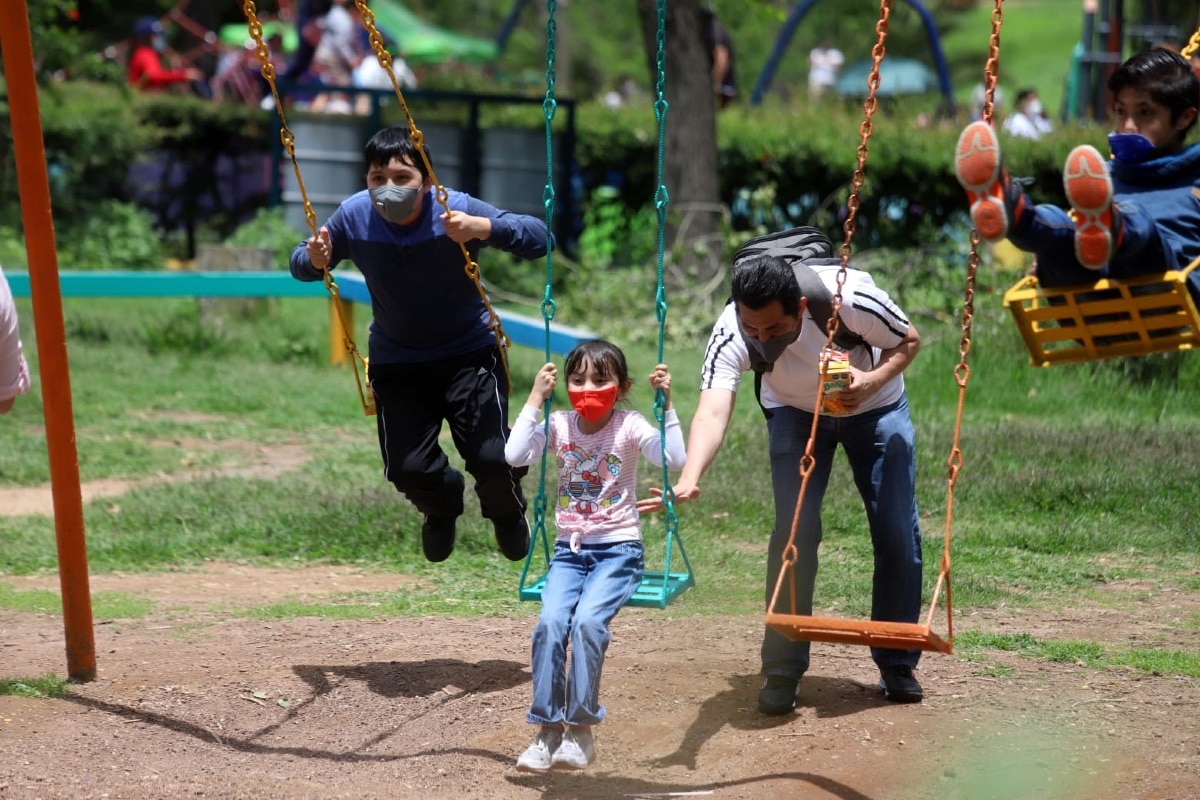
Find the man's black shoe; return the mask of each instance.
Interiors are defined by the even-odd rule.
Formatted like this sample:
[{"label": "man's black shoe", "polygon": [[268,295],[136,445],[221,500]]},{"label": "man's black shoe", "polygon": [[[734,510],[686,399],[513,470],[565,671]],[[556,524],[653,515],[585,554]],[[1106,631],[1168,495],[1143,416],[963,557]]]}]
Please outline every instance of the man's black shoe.
[{"label": "man's black shoe", "polygon": [[521,514],[516,516],[493,519],[493,524],[497,543],[502,554],[510,561],[519,561],[525,559],[529,550],[530,538],[530,532],[525,516]]},{"label": "man's black shoe", "polygon": [[880,688],[883,689],[885,698],[891,701],[899,703],[912,703],[921,702],[923,698],[923,691],[921,686],[914,676],[912,667],[904,664],[881,668]]},{"label": "man's black shoe", "polygon": [[758,707],[760,712],[767,715],[775,716],[791,713],[795,706],[798,680],[786,676],[770,675],[766,679],[758,695]]},{"label": "man's black shoe", "polygon": [[424,555],[428,561],[435,563],[445,561],[451,554],[455,546],[456,534],[456,517],[447,515],[426,515],[422,528],[422,543]]}]

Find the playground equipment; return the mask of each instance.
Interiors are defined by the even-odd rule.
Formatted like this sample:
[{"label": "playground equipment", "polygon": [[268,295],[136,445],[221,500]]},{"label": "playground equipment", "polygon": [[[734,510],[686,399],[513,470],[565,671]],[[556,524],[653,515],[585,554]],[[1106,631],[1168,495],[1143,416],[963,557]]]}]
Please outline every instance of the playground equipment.
[{"label": "playground equipment", "polygon": [[[665,548],[664,567],[660,570],[644,570],[640,584],[628,604],[634,606],[663,608],[695,583],[690,563],[677,529],[678,521],[669,482],[666,454],[665,414],[666,410],[665,393],[660,389],[655,393],[654,414],[660,426],[660,446],[662,450],[662,489],[665,525]],[[663,180],[666,120],[669,107],[666,101],[665,0],[657,0],[657,71],[655,113],[658,124],[657,179],[655,201],[658,223],[656,310],[658,321],[658,363],[663,363],[667,304],[664,281],[665,228],[669,196]],[[534,504],[535,510],[531,543],[519,581],[519,599],[528,601],[541,600],[550,561],[549,539],[546,528],[547,493],[546,482],[548,453],[544,450],[540,465],[539,490]],[[544,104],[547,162],[547,178],[543,196],[548,230],[552,230],[555,192],[552,125],[556,110],[555,87],[555,2],[548,0],[547,89]],[[547,247],[545,292],[542,307],[546,328],[546,361],[550,361],[550,326],[555,314],[555,305],[552,294],[553,272],[553,251]],[[546,567],[539,577],[529,579],[534,553],[540,550]],[[672,571],[672,554],[677,545],[683,562],[683,571]],[[550,405],[548,400],[543,411],[544,426],[548,439]]]},{"label": "playground equipment", "polygon": [[1125,0],[1084,0],[1082,12],[1081,38],[1072,54],[1072,66],[1064,110],[1066,119],[1081,119],[1103,120],[1107,112],[1107,92],[1105,86],[1107,77],[1125,58],[1124,54],[1164,43],[1177,44],[1186,33],[1168,22],[1167,0],[1143,0],[1139,4],[1142,14],[1140,21],[1127,20]]},{"label": "playground equipment", "polygon": [[[781,568],[765,616],[765,624],[788,639],[862,645],[875,647],[952,652],[953,637],[950,573],[954,490],[963,461],[959,444],[966,390],[970,372],[966,359],[970,351],[975,283],[978,261],[979,236],[973,230],[961,322],[960,359],[954,373],[959,392],[953,440],[948,461],[948,488],[941,564],[925,621],[912,623],[821,617],[797,613],[796,579],[798,552],[795,541],[802,508],[815,464],[813,452],[832,356],[836,349],[834,342],[839,326],[838,317],[856,223],[860,191],[864,182],[873,117],[877,107],[876,95],[892,4],[891,0],[881,0],[876,42],[872,52],[873,66],[868,80],[869,92],[864,104],[864,114],[844,229],[845,237],[841,249],[841,263],[825,349],[811,432],[800,466],[801,482],[789,540],[783,551]],[[989,56],[985,69],[986,83],[985,118],[991,120],[997,76],[1002,0],[995,0]],[[944,637],[933,630],[934,617],[944,590],[946,630]],[[790,611],[778,611],[785,587],[789,588]]]},{"label": "playground equipment", "polygon": [[[799,0],[792,8],[756,81],[750,99],[751,105],[760,105],[776,71],[800,22],[818,0]],[[934,20],[931,14],[919,0],[907,0],[908,4],[919,14],[928,37],[930,53],[937,73],[938,87],[942,96],[946,112],[952,114],[955,106],[948,67]],[[880,64],[876,60],[872,65],[872,73],[878,82]]]},{"label": "playground equipment", "polygon": [[[1200,255],[1188,267],[1119,281],[1105,278],[1090,284],[1052,288],[1040,287],[1035,277],[1025,276],[1005,293],[1003,303],[1010,310],[1034,365],[1046,366],[1193,349],[1200,341],[1200,312],[1197,307],[1198,285],[1194,282],[1200,262]],[[1200,47],[1199,27],[1181,53],[1187,58]]]},{"label": "playground equipment", "polygon": [[88,682],[96,678],[96,657],[82,503],[62,302],[57,281],[58,267],[50,195],[28,11],[25,0],[0,1],[0,47],[10,106],[11,127],[30,274],[32,301],[54,509],[54,516],[69,679]]}]

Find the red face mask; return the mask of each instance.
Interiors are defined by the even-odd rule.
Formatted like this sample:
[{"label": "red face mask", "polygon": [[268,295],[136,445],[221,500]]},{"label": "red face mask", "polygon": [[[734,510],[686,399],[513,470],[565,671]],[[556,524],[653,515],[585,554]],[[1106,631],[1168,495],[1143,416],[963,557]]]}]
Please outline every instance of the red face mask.
[{"label": "red face mask", "polygon": [[602,420],[612,409],[617,399],[618,387],[614,385],[604,389],[596,390],[568,390],[568,396],[572,406],[586,421],[596,423]]}]

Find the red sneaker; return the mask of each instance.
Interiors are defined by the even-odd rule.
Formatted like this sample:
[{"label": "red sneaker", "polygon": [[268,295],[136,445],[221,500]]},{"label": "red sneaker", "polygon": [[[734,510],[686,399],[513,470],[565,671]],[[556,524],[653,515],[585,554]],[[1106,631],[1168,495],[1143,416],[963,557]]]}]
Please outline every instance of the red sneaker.
[{"label": "red sneaker", "polygon": [[970,124],[962,131],[956,147],[955,162],[955,173],[959,182],[967,192],[970,204],[970,217],[973,225],[983,239],[993,242],[1006,238],[1010,226],[1016,221],[1024,202],[1024,193],[1014,186],[1008,173],[1003,167],[998,139],[993,128],[986,122],[978,121]]},{"label": "red sneaker", "polygon": [[1080,145],[1073,149],[1067,158],[1063,174],[1064,190],[1074,213],[1076,227],[1075,250],[1078,261],[1089,269],[1099,270],[1110,262],[1114,246],[1115,219],[1113,205],[1113,185],[1105,160],[1098,150],[1089,145]]}]

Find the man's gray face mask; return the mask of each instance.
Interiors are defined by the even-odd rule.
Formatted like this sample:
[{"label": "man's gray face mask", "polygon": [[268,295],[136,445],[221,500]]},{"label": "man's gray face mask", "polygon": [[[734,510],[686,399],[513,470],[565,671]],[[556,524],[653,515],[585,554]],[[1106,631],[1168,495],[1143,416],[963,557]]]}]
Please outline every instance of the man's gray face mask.
[{"label": "man's gray face mask", "polygon": [[392,184],[387,184],[382,186],[370,188],[370,196],[374,207],[380,215],[392,223],[401,224],[411,216],[415,207],[420,190],[414,188],[397,186]]},{"label": "man's gray face mask", "polygon": [[778,360],[787,348],[799,338],[801,327],[798,323],[794,331],[772,337],[765,342],[760,341],[743,333],[743,339],[751,353],[753,362],[766,362],[762,371],[768,372],[772,370],[774,362]]}]

